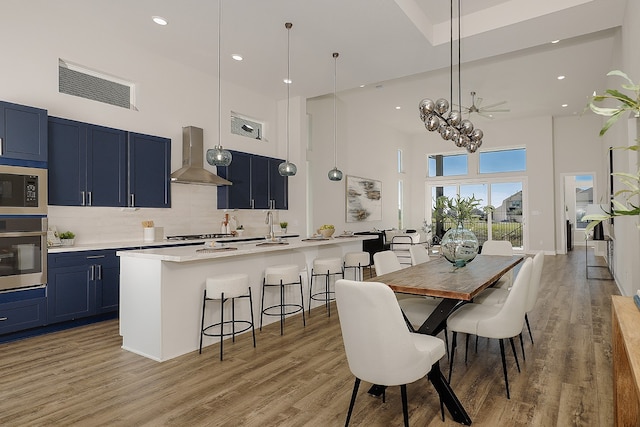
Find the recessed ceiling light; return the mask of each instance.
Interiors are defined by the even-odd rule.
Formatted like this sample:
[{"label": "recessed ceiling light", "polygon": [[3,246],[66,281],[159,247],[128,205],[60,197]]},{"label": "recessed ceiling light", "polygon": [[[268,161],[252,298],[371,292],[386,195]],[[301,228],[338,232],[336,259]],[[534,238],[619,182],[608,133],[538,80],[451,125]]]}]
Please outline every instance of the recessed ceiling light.
[{"label": "recessed ceiling light", "polygon": [[559,80],[561,80],[565,79],[565,76],[564,75],[560,75],[556,78]]},{"label": "recessed ceiling light", "polygon": [[292,82],[292,80],[290,79],[285,78],[284,80],[283,78],[283,82],[286,84],[291,84]]},{"label": "recessed ceiling light", "polygon": [[366,85],[363,84],[358,87],[362,88],[366,86]]},{"label": "recessed ceiling light", "polygon": [[168,21],[164,18],[160,16],[153,16],[152,19],[155,23],[159,25],[164,26],[168,24]]},{"label": "recessed ceiling light", "polygon": [[561,40],[554,40],[550,42],[553,44],[559,43],[559,41]]},{"label": "recessed ceiling light", "polygon": [[241,55],[237,54],[232,54],[232,58],[237,61],[242,61],[243,59],[243,57]]},{"label": "recessed ceiling light", "polygon": [[561,106],[564,108],[568,107],[568,104],[562,104]]},{"label": "recessed ceiling light", "polygon": [[401,108],[401,106],[396,106],[395,108],[396,110],[400,110]]}]

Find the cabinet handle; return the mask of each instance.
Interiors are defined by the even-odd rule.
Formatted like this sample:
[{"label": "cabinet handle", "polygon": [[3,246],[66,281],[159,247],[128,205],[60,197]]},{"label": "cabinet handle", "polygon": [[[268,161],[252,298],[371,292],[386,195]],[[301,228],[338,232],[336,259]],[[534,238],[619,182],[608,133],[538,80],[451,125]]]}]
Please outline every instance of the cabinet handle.
[{"label": "cabinet handle", "polygon": [[250,204],[250,208],[253,209],[254,207],[254,199],[251,199]]},{"label": "cabinet handle", "polygon": [[131,207],[135,207],[135,194],[131,194],[130,197],[130,205]]},{"label": "cabinet handle", "polygon": [[5,321],[9,319],[6,317],[2,317],[1,316],[0,321]]},{"label": "cabinet handle", "polygon": [[95,265],[91,265],[90,268],[90,281],[94,281],[95,279]]},{"label": "cabinet handle", "polygon": [[0,138],[0,156],[3,156],[4,152],[3,154],[4,149],[3,151],[4,145],[4,139],[2,138]]},{"label": "cabinet handle", "polygon": [[85,199],[85,191],[81,191],[81,206],[86,206]]},{"label": "cabinet handle", "polygon": [[88,203],[87,204],[88,206],[92,206],[92,192],[87,192]]},{"label": "cabinet handle", "polygon": [[96,267],[98,272],[98,276],[97,278],[98,280],[102,280],[102,267],[101,265],[97,265]]},{"label": "cabinet handle", "polygon": [[105,255],[97,255],[93,256],[87,256],[86,259],[98,259],[105,258]]}]

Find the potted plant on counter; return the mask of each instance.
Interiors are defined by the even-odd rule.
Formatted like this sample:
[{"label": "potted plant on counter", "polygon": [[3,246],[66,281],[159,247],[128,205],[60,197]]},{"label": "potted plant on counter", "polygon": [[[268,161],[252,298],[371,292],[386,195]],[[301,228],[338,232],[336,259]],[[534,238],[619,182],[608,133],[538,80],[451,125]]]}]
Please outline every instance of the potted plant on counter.
[{"label": "potted plant on counter", "polygon": [[64,246],[71,246],[74,244],[75,234],[70,231],[60,232],[59,236],[61,243]]},{"label": "potted plant on counter", "polygon": [[282,233],[286,233],[287,232],[288,222],[284,221],[281,222],[280,223],[279,222]]},{"label": "potted plant on counter", "polygon": [[238,226],[235,231],[238,236],[242,236],[244,232],[244,227],[242,224]]}]

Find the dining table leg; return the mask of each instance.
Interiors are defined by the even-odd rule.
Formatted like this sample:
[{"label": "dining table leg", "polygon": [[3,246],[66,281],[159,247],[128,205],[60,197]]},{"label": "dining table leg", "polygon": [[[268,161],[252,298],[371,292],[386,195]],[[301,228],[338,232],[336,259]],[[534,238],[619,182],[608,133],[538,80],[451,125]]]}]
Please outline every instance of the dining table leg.
[{"label": "dining table leg", "polygon": [[446,328],[446,320],[459,305],[463,305],[465,303],[459,300],[443,298],[436,308],[428,317],[416,332],[434,336]]},{"label": "dining table leg", "polygon": [[438,361],[433,366],[431,371],[427,375],[428,379],[433,385],[439,395],[442,402],[446,406],[452,417],[455,421],[464,425],[471,425],[472,421],[450,386],[450,385],[445,379],[440,369]]}]

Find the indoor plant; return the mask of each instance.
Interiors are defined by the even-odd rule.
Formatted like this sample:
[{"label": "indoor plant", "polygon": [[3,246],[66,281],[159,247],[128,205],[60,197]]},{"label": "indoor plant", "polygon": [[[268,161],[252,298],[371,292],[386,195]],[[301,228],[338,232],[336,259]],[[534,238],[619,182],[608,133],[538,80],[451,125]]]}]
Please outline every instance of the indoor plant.
[{"label": "indoor plant", "polygon": [[455,197],[441,196],[436,199],[435,211],[434,214],[437,221],[448,220],[454,225],[445,233],[441,241],[441,250],[446,259],[452,263],[457,267],[462,267],[473,260],[477,254],[479,243],[474,233],[464,227],[464,222],[472,219],[480,205],[480,199],[476,199],[474,195],[470,197],[462,197],[458,195]]},{"label": "indoor plant", "polygon": [[[619,76],[626,80],[627,84],[621,84],[622,89],[633,92],[632,97],[615,89],[607,89],[604,94],[592,96],[589,108],[596,114],[609,117],[599,132],[602,137],[616,121],[629,113],[636,118],[640,117],[640,85],[636,84],[622,71],[615,70],[608,73],[607,76]],[[584,232],[589,233],[596,225],[605,220],[617,216],[640,216],[640,207],[637,201],[631,201],[634,197],[640,195],[640,168],[635,174],[629,173],[613,173],[626,188],[615,192],[611,201],[611,209],[600,214],[585,215],[582,219],[591,221]],[[614,107],[601,107],[595,104],[607,101],[612,101],[620,104]],[[620,148],[636,151],[640,148],[640,141],[636,140],[636,144]],[[615,199],[622,195],[622,201]]]},{"label": "indoor plant", "polygon": [[288,223],[289,222],[283,221],[279,223],[281,228],[281,231],[284,233],[288,232],[287,231]]},{"label": "indoor plant", "polygon": [[63,246],[72,246],[74,243],[75,235],[73,232],[69,231],[64,231],[66,232],[60,232],[59,237]]}]

